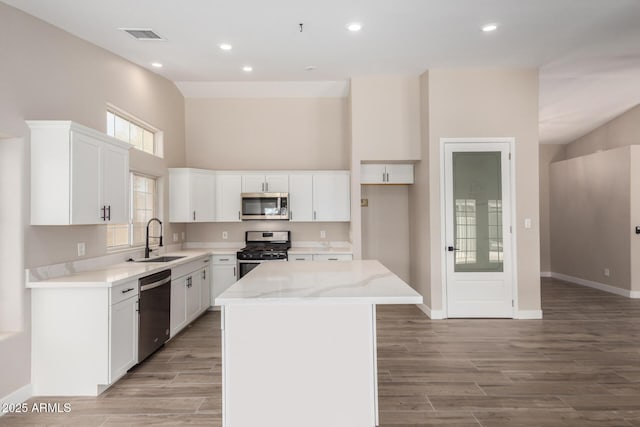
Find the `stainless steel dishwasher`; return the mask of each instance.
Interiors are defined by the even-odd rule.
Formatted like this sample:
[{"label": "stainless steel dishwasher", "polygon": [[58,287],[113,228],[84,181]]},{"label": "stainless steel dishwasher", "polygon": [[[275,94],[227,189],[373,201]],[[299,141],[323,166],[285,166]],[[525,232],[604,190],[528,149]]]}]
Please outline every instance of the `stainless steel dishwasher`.
[{"label": "stainless steel dishwasher", "polygon": [[169,339],[170,323],[171,276],[171,270],[164,270],[162,271],[139,279],[139,324],[138,347],[138,363],[140,363],[158,349]]}]

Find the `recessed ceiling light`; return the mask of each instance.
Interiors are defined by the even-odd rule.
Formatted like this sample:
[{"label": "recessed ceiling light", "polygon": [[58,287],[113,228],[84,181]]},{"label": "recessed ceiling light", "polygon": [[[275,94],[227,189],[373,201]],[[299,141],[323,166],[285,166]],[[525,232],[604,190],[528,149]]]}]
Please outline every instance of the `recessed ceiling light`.
[{"label": "recessed ceiling light", "polygon": [[231,50],[232,48],[233,47],[229,44],[227,43],[223,43],[219,45],[220,49],[227,51]]},{"label": "recessed ceiling light", "polygon": [[495,31],[498,27],[498,25],[496,24],[487,24],[482,27],[482,31],[485,32],[490,32]]},{"label": "recessed ceiling light", "polygon": [[357,22],[353,22],[353,23],[348,24],[347,29],[352,32],[357,32],[361,30],[362,28],[362,24]]},{"label": "recessed ceiling light", "polygon": [[241,69],[245,72],[249,72],[253,71],[253,68],[250,66],[245,66]]},{"label": "recessed ceiling light", "polygon": [[162,68],[163,66],[163,64],[158,62],[155,62],[151,63],[152,66],[156,68]]},{"label": "recessed ceiling light", "polygon": [[316,70],[317,67],[313,65],[310,65],[304,68],[306,69],[304,70],[308,71],[312,71]]}]

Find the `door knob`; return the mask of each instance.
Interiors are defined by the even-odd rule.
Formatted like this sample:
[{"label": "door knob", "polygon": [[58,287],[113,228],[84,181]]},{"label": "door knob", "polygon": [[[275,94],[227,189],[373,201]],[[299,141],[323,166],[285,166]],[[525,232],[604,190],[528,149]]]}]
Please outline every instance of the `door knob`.
[{"label": "door knob", "polygon": [[447,249],[447,251],[452,252],[457,251],[460,249],[453,247],[455,246],[448,246]]}]

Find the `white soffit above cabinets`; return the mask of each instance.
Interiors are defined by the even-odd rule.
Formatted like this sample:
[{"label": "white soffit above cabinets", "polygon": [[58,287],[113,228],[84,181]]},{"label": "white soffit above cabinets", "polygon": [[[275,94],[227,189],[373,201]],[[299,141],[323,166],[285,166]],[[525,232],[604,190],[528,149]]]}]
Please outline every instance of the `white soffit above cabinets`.
[{"label": "white soffit above cabinets", "polygon": [[[185,94],[192,93],[192,82],[217,82],[207,90],[222,97],[252,89],[268,94],[268,86],[243,86],[234,82],[283,82],[279,90],[298,92],[289,82],[334,82],[371,74],[420,74],[431,68],[484,68],[519,67],[540,69],[540,130],[542,142],[561,143],[568,142],[637,104],[640,94],[640,75],[635,67],[640,56],[640,0],[323,0],[241,0],[226,2],[199,0],[180,2],[173,0],[0,0],[167,78],[179,84]],[[136,40],[118,28],[141,28],[153,30],[167,39],[161,42]],[[361,31],[353,32],[346,28],[352,22],[362,23]],[[497,30],[483,33],[482,26],[497,23]],[[229,89],[222,89],[218,82],[231,82]],[[229,43],[231,50],[223,51],[218,46]],[[163,68],[152,68],[152,62],[163,63]],[[616,78],[609,67],[619,68]],[[250,65],[252,72],[242,71]]]}]

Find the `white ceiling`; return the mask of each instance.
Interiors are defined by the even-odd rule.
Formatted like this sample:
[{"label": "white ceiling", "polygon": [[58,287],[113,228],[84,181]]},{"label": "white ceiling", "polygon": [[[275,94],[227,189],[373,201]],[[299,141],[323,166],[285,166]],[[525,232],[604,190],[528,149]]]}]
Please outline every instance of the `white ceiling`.
[{"label": "white ceiling", "polygon": [[[193,87],[196,82],[342,81],[354,76],[392,73],[419,74],[430,68],[457,67],[540,67],[540,133],[542,142],[567,143],[639,103],[640,93],[640,0],[235,0],[231,1],[197,0],[1,0],[9,4],[179,83],[179,87]],[[167,41],[138,41],[117,28],[151,28]],[[351,33],[344,27],[353,20],[364,24],[360,33]],[[484,34],[479,27],[490,22],[499,23],[499,30]],[[221,51],[217,45],[224,42],[234,45],[230,52]],[[155,60],[165,64],[160,70],[150,67]],[[240,69],[249,64],[255,70],[247,74]],[[313,71],[305,71],[306,66],[318,67]],[[298,23],[304,23],[303,32],[299,31]]]}]

